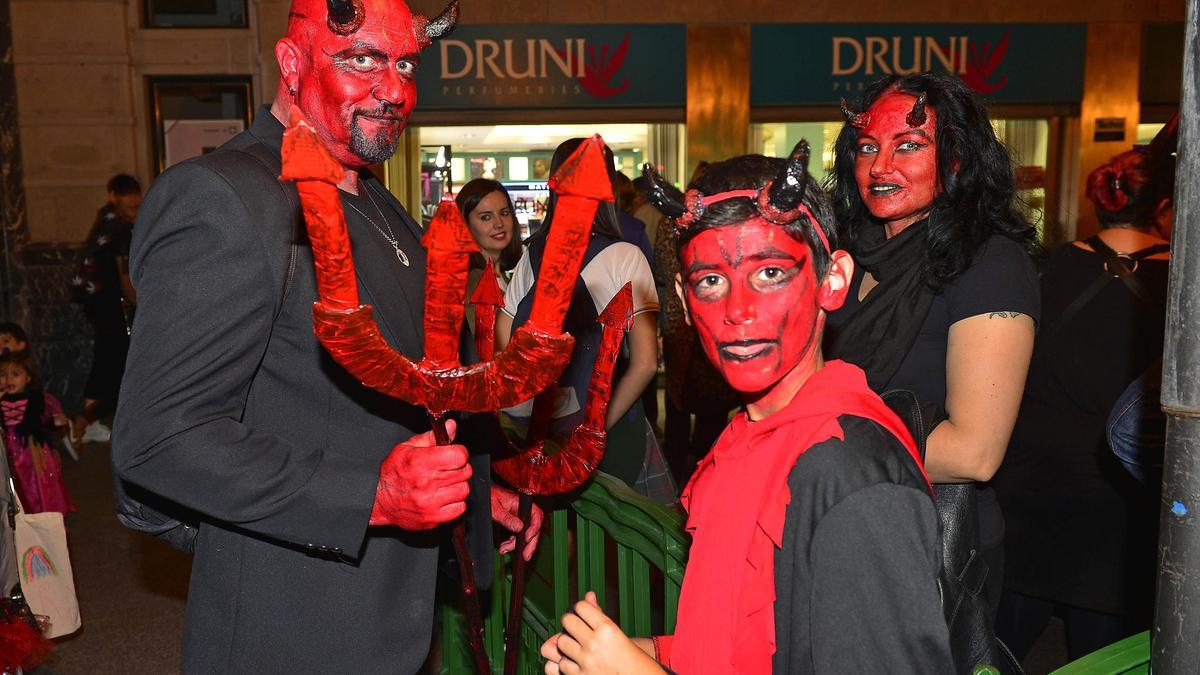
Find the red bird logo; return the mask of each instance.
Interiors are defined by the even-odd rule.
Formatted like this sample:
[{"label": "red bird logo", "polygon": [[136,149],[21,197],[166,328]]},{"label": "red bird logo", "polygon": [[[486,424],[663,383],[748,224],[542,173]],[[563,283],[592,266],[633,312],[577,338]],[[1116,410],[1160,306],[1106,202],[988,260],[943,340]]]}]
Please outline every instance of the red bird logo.
[{"label": "red bird logo", "polygon": [[612,79],[622,67],[627,56],[630,38],[630,34],[626,32],[624,38],[618,47],[610,52],[610,46],[606,44],[600,46],[599,56],[596,47],[590,44],[586,47],[588,55],[584,67],[584,75],[579,78],[579,82],[588,93],[598,98],[607,98],[620,94],[629,87],[630,83],[627,78],[618,86],[612,86]]},{"label": "red bird logo", "polygon": [[966,72],[963,76],[964,81],[971,89],[980,94],[988,94],[997,91],[1007,85],[1008,75],[1001,76],[997,83],[988,81],[1005,57],[1009,43],[1011,31],[1006,31],[999,43],[993,48],[990,43],[985,41],[981,45],[972,41],[969,47],[969,57]]}]

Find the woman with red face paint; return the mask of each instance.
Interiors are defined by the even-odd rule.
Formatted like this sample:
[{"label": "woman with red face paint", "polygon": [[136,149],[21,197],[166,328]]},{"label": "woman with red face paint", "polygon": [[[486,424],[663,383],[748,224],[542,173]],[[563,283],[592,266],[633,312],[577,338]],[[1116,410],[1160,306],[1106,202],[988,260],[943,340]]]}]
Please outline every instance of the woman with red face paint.
[{"label": "woman with red face paint", "polygon": [[715,164],[679,201],[658,178],[655,201],[678,224],[682,270],[675,282],[706,355],[745,404],[698,467],[683,496],[693,541],[682,587],[675,635],[629,640],[589,594],[563,618],[563,631],[543,644],[547,673],[738,673],[951,672],[953,665],[936,580],[939,568],[937,516],[912,437],[897,416],[868,388],[862,369],[841,361],[823,361],[821,341],[826,315],[844,302],[854,265],[846,251],[831,251],[834,218],[827,198],[807,172],[809,149],[803,140],[788,160],[745,155]]},{"label": "woman with red face paint", "polygon": [[1037,233],[1017,207],[1010,156],[995,135],[985,107],[957,76],[928,73],[884,78],[864,91],[857,114],[844,107],[848,119],[835,144],[833,199],[848,247],[859,266],[844,307],[830,316],[826,351],[862,367],[873,390],[909,389],[936,411],[927,440],[925,466],[933,483],[977,483],[979,544],[988,567],[987,599],[993,611],[1001,589],[1004,522],[993,492],[986,486],[1003,459],[1021,399],[1040,307],[1037,274],[1031,255]]},{"label": "woman with red face paint", "polygon": [[[666,501],[675,501],[674,487],[656,479],[651,486],[641,481],[647,458],[656,442],[639,399],[658,369],[657,318],[659,303],[649,262],[638,246],[622,241],[615,204],[602,202],[597,210],[590,239],[564,325],[577,340],[569,363],[560,378],[551,425],[551,440],[562,443],[582,421],[602,330],[596,319],[622,287],[632,283],[633,323],[625,341],[629,350],[619,360],[606,413],[607,449],[598,469],[616,477],[642,493]],[[551,194],[544,226],[529,238],[527,250],[519,262],[505,294],[505,305],[497,317],[496,348],[501,351],[514,331],[529,318],[548,233],[553,226],[557,197]],[[586,139],[578,138],[560,143],[551,159],[551,175]],[[532,411],[532,401],[504,413],[516,428],[526,427]],[[612,150],[603,148],[610,179],[614,178]]]},{"label": "woman with red face paint", "polygon": [[[1049,254],[1042,271],[1042,293],[1045,322],[1038,336],[1024,398],[1008,454],[995,482],[1007,523],[1005,589],[998,613],[997,629],[1019,657],[1028,651],[1056,610],[1064,618],[1069,658],[1075,659],[1151,626],[1158,516],[1158,484],[1143,485],[1123,469],[1104,438],[1109,415],[1124,388],[1152,365],[1161,374],[1175,167],[1175,125],[1168,125],[1152,144],[1120,154],[1090,173],[1086,187],[1102,228],[1096,236],[1062,245]],[[1162,462],[1162,435],[1158,435],[1158,464]],[[1153,412],[1158,413],[1158,396],[1153,396]]]}]

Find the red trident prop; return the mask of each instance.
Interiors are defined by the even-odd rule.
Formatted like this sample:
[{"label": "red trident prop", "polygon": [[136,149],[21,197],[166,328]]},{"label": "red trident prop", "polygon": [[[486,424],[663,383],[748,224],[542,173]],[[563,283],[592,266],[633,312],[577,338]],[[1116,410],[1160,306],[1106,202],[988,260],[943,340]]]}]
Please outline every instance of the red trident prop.
[{"label": "red trident prop", "polygon": [[475,345],[478,356],[481,361],[488,361],[492,359],[494,354],[496,313],[498,307],[502,307],[504,299],[494,273],[486,268],[470,300],[475,309]]},{"label": "red trident prop", "polygon": [[[392,349],[380,335],[369,306],[360,305],[350,244],[337,186],[345,170],[334,160],[295,107],[283,143],[283,180],[295,180],[313,249],[319,297],[313,308],[315,334],[334,359],[366,386],[429,410],[438,444],[450,443],[443,421],[448,410],[484,412],[515,405],[553,384],[569,359],[574,340],[560,330],[585,251],[598,201],[613,199],[598,136],[588,141],[568,160],[552,180],[564,207],[548,240],[542,276],[547,282],[537,290],[530,322],[517,331],[501,356],[464,368],[458,358],[469,253],[477,247],[453,201],[443,201],[423,240],[427,250],[425,321],[425,357],[417,364]],[[482,675],[490,670],[482,643],[483,624],[475,587],[473,566],[466,543],[465,527],[461,519],[454,524],[452,535],[463,583],[475,668]]]},{"label": "red trident prop", "polygon": [[632,284],[626,284],[609,303],[596,321],[604,326],[596,358],[594,374],[590,382],[583,422],[572,432],[566,445],[558,452],[548,455],[545,451],[545,438],[556,392],[554,388],[540,394],[535,402],[524,451],[493,461],[493,470],[522,494],[543,496],[563,493],[578,487],[591,476],[602,457],[605,449],[607,404],[611,394],[614,367],[622,338],[632,323]]},{"label": "red trident prop", "polygon": [[[541,393],[535,400],[524,450],[503,458],[493,460],[492,469],[519,492],[518,516],[523,523],[528,522],[532,512],[533,497],[565,493],[578,487],[594,473],[606,449],[606,420],[616,360],[622,338],[632,325],[632,285],[628,282],[609,303],[597,319],[603,326],[582,423],[572,431],[566,443],[558,452],[549,455],[544,451],[557,391],[555,387]],[[517,638],[528,563],[518,550],[515,560],[505,643],[504,675],[515,675],[518,664]],[[478,342],[489,324],[482,323],[477,312],[476,333]]]}]

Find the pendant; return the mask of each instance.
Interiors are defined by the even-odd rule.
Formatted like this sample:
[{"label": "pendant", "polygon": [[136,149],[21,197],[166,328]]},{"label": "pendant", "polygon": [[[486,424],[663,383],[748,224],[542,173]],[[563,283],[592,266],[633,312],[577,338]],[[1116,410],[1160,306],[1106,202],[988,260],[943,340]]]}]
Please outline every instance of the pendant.
[{"label": "pendant", "polygon": [[407,256],[402,249],[397,246],[394,247],[397,257],[402,264],[407,267],[410,266],[410,262]]}]

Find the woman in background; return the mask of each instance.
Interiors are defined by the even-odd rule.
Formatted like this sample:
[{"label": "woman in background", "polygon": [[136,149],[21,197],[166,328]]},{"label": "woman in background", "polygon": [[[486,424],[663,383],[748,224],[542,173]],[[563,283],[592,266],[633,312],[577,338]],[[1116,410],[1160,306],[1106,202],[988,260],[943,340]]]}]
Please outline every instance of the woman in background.
[{"label": "woman in background", "polygon": [[930,419],[924,464],[932,483],[977,483],[979,549],[990,571],[985,585],[990,610],[996,607],[1002,586],[1004,520],[993,492],[985,486],[1001,464],[1018,411],[1033,344],[1040,303],[1036,269],[1030,253],[1035,247],[1036,230],[1017,208],[1011,158],[993,130],[983,102],[955,75],[926,73],[882,78],[862,94],[860,113],[846,110],[847,122],[836,140],[833,200],[849,249],[858,265],[845,306],[828,317],[826,355],[862,366],[874,391],[908,389],[939,413]]},{"label": "woman in background", "polygon": [[511,198],[502,184],[494,180],[478,178],[464,184],[455,197],[455,201],[481,251],[479,256],[472,256],[472,270],[481,269],[490,265],[502,290],[506,288],[509,276],[522,254],[522,247]]},{"label": "woman in background", "polygon": [[1173,124],[1149,146],[1122,153],[1090,173],[1086,188],[1102,228],[1096,236],[1062,245],[1050,253],[1043,270],[1041,290],[1045,321],[1036,341],[1029,379],[1008,455],[994,482],[1007,520],[1005,587],[996,629],[1018,658],[1022,658],[1045,627],[1057,606],[1064,616],[1069,658],[1075,659],[1150,626],[1154,589],[1158,516],[1155,485],[1144,485],[1125,472],[1104,438],[1108,417],[1122,391],[1162,356],[1175,170]]}]

